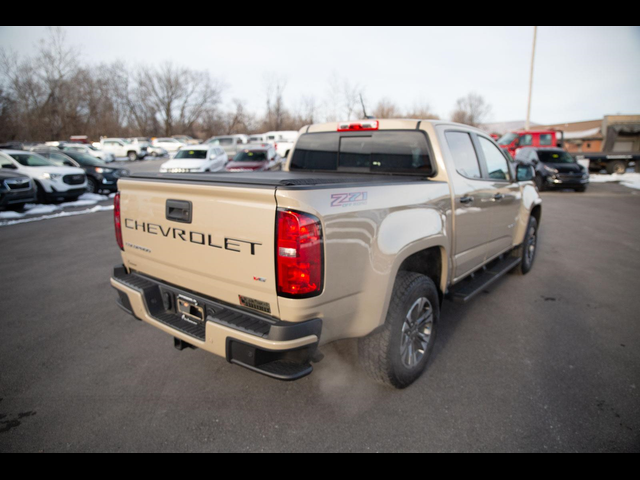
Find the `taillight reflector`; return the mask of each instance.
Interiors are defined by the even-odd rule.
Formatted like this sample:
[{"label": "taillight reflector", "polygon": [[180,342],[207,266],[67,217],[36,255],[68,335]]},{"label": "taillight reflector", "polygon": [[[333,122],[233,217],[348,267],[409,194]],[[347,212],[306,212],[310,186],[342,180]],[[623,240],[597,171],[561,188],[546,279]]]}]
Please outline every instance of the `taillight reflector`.
[{"label": "taillight reflector", "polygon": [[323,234],[320,220],[313,215],[287,210],[279,209],[277,213],[277,225],[276,258],[278,295],[290,298],[306,298],[320,295],[323,288]]},{"label": "taillight reflector", "polygon": [[339,124],[337,130],[338,132],[355,131],[373,131],[379,129],[379,123],[376,119],[372,121],[344,122]]},{"label": "taillight reflector", "polygon": [[121,223],[120,198],[120,192],[117,192],[114,201],[114,222],[116,238],[119,248],[124,251],[124,247],[123,243]]}]

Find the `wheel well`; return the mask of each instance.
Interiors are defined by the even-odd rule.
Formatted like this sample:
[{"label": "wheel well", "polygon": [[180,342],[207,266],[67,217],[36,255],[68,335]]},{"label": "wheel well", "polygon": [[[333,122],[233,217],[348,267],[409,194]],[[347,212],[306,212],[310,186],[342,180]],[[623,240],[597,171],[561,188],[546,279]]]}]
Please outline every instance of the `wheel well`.
[{"label": "wheel well", "polygon": [[441,304],[443,299],[443,293],[441,290],[441,284],[443,272],[442,263],[442,251],[440,247],[433,247],[428,249],[418,252],[405,259],[401,265],[398,271],[407,271],[421,274],[429,277],[435,284],[437,288]]},{"label": "wheel well", "polygon": [[539,204],[532,209],[531,216],[532,216],[536,219],[538,227],[540,226],[541,218],[541,207]]}]

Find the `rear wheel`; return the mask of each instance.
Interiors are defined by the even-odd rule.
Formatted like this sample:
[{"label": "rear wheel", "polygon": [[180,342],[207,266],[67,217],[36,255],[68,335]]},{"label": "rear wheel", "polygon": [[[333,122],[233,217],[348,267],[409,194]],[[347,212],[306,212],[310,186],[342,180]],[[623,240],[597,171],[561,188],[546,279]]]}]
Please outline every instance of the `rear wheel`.
[{"label": "rear wheel", "polygon": [[610,174],[624,174],[626,171],[627,166],[626,162],[618,160],[610,162],[609,162],[606,167],[607,172]]},{"label": "rear wheel", "polygon": [[138,158],[138,156],[136,152],[130,151],[132,152],[128,152],[127,157],[130,162],[133,162],[137,160]]},{"label": "rear wheel", "polygon": [[367,373],[376,381],[400,389],[408,387],[420,377],[425,369],[433,349],[440,312],[438,291],[433,281],[424,275],[402,271],[397,276],[385,324],[369,336],[360,339],[358,347],[360,362]]}]

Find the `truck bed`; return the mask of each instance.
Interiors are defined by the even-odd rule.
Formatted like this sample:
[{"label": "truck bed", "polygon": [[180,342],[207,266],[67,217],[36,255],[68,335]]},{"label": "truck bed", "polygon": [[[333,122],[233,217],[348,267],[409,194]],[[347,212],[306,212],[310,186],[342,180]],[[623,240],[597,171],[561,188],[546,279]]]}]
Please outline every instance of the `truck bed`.
[{"label": "truck bed", "polygon": [[140,173],[134,174],[129,178],[155,181],[188,182],[207,184],[241,185],[245,186],[277,188],[315,188],[339,184],[346,186],[355,185],[361,186],[363,185],[372,186],[388,184],[397,184],[421,182],[429,179],[422,176],[412,175],[382,175],[336,172],[297,172],[276,171],[272,172],[240,173],[214,173],[182,174],[154,173]]}]

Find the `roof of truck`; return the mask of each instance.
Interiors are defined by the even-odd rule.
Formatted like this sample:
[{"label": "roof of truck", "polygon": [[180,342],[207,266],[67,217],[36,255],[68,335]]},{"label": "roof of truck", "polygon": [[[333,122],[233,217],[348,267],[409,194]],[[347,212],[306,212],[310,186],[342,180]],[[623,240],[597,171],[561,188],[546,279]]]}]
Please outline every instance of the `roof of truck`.
[{"label": "roof of truck", "polygon": [[441,120],[427,119],[423,120],[417,119],[368,119],[366,120],[355,120],[336,122],[332,122],[309,125],[304,127],[300,130],[300,134],[308,133],[331,132],[338,131],[340,125],[371,122],[378,122],[378,126],[377,130],[413,130],[417,129],[422,125],[426,123],[434,125],[445,125],[458,126],[462,128],[475,130],[486,135],[486,133],[478,128],[445,120]]}]

